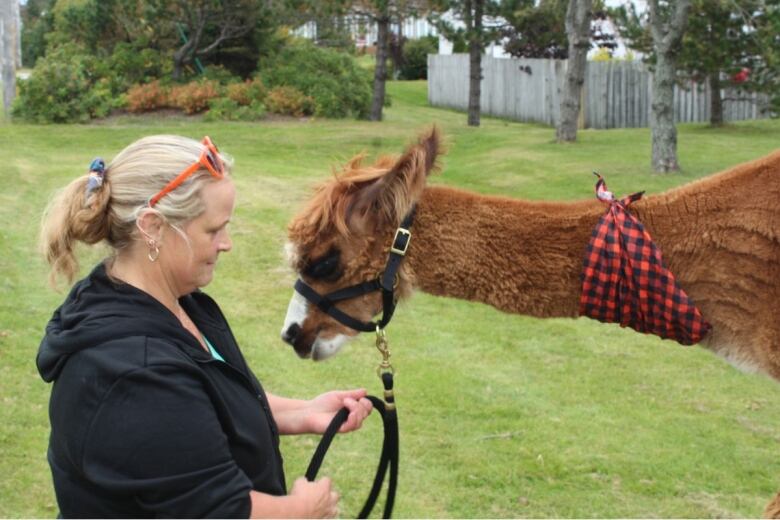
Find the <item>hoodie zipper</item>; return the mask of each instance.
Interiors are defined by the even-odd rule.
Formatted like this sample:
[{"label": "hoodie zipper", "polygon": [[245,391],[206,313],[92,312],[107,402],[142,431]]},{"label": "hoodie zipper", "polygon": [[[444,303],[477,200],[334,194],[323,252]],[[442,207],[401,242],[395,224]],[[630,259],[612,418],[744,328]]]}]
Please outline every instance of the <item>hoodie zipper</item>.
[{"label": "hoodie zipper", "polygon": [[222,361],[212,358],[210,359],[195,359],[196,362],[200,364],[212,364],[216,363],[229,368],[234,373],[239,375],[242,382],[248,387],[259,402],[266,415],[269,420],[269,425],[276,436],[279,436],[278,428],[267,400],[260,389],[256,387],[249,377],[240,370],[226,361]]}]

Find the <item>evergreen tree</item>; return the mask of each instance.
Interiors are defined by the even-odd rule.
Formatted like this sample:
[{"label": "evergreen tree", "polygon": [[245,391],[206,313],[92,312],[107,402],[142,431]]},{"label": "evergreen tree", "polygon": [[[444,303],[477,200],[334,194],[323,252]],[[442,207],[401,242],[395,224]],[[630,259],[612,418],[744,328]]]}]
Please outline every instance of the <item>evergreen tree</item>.
[{"label": "evergreen tree", "polygon": [[[723,109],[722,88],[729,86],[747,86],[750,71],[764,64],[764,49],[758,36],[759,26],[771,19],[771,11],[766,0],[693,0],[687,25],[677,57],[677,79],[687,79],[708,84],[710,92],[710,123],[715,126],[723,123]],[[632,47],[647,54],[649,63],[654,66],[657,61],[649,26],[649,18],[638,13],[633,9],[619,8],[615,13],[621,31],[632,43]]]}]

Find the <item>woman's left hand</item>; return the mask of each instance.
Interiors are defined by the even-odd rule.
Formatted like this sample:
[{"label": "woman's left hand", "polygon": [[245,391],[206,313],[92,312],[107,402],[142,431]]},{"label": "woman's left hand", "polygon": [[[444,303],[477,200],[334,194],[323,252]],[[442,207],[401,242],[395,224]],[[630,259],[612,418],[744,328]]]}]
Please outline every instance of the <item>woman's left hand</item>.
[{"label": "woman's left hand", "polygon": [[305,408],[307,428],[310,433],[323,434],[327,428],[334,416],[341,408],[346,407],[349,411],[348,417],[338,431],[342,433],[356,430],[360,428],[364,420],[371,412],[373,406],[370,400],[365,397],[367,393],[365,389],[358,389],[345,391],[333,391],[322,394],[308,402]]}]

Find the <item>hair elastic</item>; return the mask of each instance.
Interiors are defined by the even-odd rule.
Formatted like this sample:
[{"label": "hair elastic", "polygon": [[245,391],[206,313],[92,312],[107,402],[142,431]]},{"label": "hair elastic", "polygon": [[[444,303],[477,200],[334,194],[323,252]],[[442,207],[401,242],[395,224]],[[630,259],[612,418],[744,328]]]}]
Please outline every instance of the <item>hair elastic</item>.
[{"label": "hair elastic", "polygon": [[87,184],[85,194],[85,198],[89,196],[92,192],[102,186],[105,175],[105,161],[99,157],[93,160],[90,165],[89,168]]}]

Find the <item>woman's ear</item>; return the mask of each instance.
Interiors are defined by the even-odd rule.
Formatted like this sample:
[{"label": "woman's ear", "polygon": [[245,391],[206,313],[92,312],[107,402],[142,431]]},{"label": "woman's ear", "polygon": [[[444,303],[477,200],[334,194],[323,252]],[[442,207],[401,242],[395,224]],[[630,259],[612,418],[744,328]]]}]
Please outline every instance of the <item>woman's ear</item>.
[{"label": "woman's ear", "polygon": [[136,225],[139,230],[146,240],[152,240],[159,243],[162,238],[163,232],[166,222],[160,213],[150,208],[148,208],[143,210],[136,220]]}]

